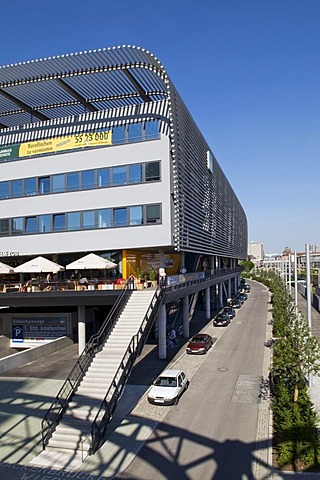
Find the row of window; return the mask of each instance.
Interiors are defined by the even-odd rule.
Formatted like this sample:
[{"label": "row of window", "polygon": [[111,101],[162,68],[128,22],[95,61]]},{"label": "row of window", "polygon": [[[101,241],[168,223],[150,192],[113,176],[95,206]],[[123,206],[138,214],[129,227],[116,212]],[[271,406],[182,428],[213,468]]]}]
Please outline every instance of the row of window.
[{"label": "row of window", "polygon": [[77,212],[62,213],[38,215],[26,217],[19,217],[7,219],[0,219],[0,236],[12,236],[42,233],[46,233],[104,228],[110,228],[161,223],[161,204],[151,204],[149,205],[141,205],[93,210]]},{"label": "row of window", "polygon": [[21,197],[66,192],[125,185],[149,182],[160,181],[160,161],[153,161],[144,163],[110,167],[58,174],[47,176],[11,180],[0,182],[0,199],[17,198]]}]

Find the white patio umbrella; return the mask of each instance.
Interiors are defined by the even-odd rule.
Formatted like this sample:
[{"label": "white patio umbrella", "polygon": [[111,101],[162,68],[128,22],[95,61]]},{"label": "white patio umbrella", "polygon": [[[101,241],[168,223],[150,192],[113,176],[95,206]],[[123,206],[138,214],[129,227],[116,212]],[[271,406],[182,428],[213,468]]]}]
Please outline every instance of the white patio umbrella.
[{"label": "white patio umbrella", "polygon": [[101,257],[93,253],[90,253],[71,263],[66,265],[66,269],[71,270],[89,270],[110,269],[114,268],[118,265],[109,260]]},{"label": "white patio umbrella", "polygon": [[9,274],[14,273],[14,271],[13,267],[10,266],[2,262],[0,262],[0,274]]},{"label": "white patio umbrella", "polygon": [[14,272],[19,273],[45,273],[49,272],[56,273],[65,269],[64,267],[60,265],[41,256],[35,258],[15,268],[14,267]]}]

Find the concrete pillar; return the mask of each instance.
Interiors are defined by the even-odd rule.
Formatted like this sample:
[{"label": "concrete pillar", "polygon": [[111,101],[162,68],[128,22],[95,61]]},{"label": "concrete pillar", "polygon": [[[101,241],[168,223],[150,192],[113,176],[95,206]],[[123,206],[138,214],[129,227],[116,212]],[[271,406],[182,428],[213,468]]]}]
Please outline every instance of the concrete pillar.
[{"label": "concrete pillar", "polygon": [[165,268],[165,254],[163,249],[159,249],[159,267],[161,268]]},{"label": "concrete pillar", "polygon": [[210,299],[210,287],[207,287],[205,291],[205,295],[206,313],[206,318],[208,321],[211,317]]},{"label": "concrete pillar", "polygon": [[232,297],[231,290],[231,279],[228,279],[228,298],[231,298]]},{"label": "concrete pillar", "polygon": [[166,359],[167,357],[167,334],[166,329],[167,331],[166,324],[166,307],[165,305],[161,305],[158,316],[158,334],[159,332],[158,339],[158,358],[161,359]]},{"label": "concrete pillar", "polygon": [[183,297],[183,334],[184,338],[189,338],[190,334],[189,323],[189,295],[185,295],[187,296]]},{"label": "concrete pillar", "polygon": [[180,272],[182,268],[185,268],[185,252],[180,252]]},{"label": "concrete pillar", "polygon": [[79,357],[85,348],[86,344],[86,317],[85,306],[79,305],[78,308],[78,351]]},{"label": "concrete pillar", "polygon": [[218,285],[219,291],[219,307],[223,307],[223,287],[222,283],[219,283],[219,287]]},{"label": "concrete pillar", "polygon": [[214,275],[215,265],[215,256],[212,255],[211,258],[211,266],[210,264],[211,275]]}]

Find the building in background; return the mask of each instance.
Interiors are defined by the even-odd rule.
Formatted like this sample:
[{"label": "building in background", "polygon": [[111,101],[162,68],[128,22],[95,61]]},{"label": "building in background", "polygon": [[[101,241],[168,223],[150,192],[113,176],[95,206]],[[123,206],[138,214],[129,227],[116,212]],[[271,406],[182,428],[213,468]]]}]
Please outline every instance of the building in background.
[{"label": "building in background", "polygon": [[262,261],[264,258],[264,250],[263,243],[260,241],[250,241],[248,245],[248,258],[254,262],[254,263],[258,263]]}]

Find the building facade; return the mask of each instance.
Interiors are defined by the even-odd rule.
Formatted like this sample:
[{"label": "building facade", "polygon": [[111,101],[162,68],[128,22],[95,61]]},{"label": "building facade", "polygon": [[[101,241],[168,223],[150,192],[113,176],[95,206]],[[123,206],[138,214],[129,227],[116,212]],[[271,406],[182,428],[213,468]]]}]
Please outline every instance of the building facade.
[{"label": "building facade", "polygon": [[0,260],[14,267],[39,254],[65,265],[87,253],[94,252],[117,263],[119,275],[125,278],[131,273],[154,270],[164,266],[169,274],[175,274],[183,265],[189,270],[202,269],[206,265],[221,267],[235,264],[247,256],[247,222],[245,213],[213,153],[196,125],[163,66],[153,54],[141,48],[126,46],[67,55],[0,67]]}]

